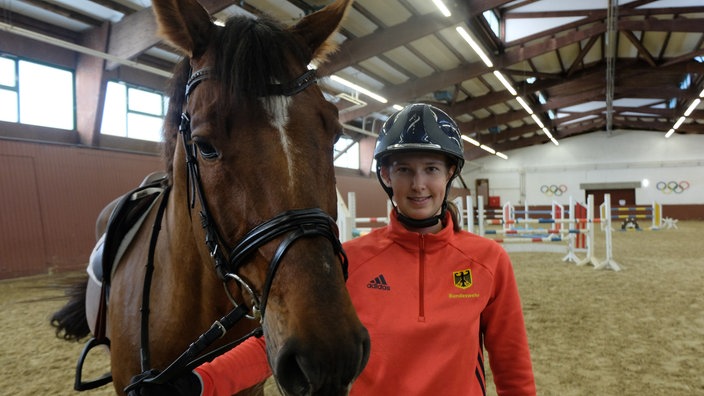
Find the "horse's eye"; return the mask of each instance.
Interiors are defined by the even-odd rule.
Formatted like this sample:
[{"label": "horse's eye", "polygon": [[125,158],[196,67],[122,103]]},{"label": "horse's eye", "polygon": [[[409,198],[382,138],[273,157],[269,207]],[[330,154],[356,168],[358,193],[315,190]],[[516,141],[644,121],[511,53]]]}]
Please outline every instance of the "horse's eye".
[{"label": "horse's eye", "polygon": [[203,158],[207,160],[215,159],[215,158],[219,157],[219,153],[211,144],[201,140],[197,140],[193,143],[198,147],[198,150]]}]

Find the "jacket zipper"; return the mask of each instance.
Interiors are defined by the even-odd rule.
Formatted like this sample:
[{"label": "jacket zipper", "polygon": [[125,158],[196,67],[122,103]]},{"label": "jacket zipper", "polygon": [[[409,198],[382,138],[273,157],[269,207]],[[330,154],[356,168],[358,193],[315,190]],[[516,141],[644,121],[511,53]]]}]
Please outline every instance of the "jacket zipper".
[{"label": "jacket zipper", "polygon": [[419,238],[419,319],[418,317],[419,322],[425,322],[424,305],[424,294],[425,260],[424,237],[425,236],[421,234]]}]

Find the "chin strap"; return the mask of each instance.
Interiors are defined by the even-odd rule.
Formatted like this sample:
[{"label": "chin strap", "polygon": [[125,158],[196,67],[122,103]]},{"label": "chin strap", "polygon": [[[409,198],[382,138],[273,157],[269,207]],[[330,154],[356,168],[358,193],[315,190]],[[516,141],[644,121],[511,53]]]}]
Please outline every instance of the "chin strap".
[{"label": "chin strap", "polygon": [[401,223],[410,228],[417,229],[430,227],[435,225],[441,220],[441,216],[433,216],[433,217],[420,220],[413,219],[403,215],[397,212],[398,219]]},{"label": "chin strap", "polygon": [[443,204],[443,209],[440,214],[429,218],[421,219],[414,219],[406,216],[400,213],[396,207],[394,209],[396,212],[399,222],[410,228],[425,228],[433,226],[444,219],[445,207],[446,205]]}]

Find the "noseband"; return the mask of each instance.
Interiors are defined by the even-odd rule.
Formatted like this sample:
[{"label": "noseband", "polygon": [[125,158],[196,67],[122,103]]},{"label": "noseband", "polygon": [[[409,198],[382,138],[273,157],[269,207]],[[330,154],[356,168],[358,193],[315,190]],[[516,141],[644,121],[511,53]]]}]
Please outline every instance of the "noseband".
[{"label": "noseband", "polygon": [[[323,237],[329,240],[336,255],[340,257],[345,280],[347,276],[347,260],[338,237],[338,231],[335,221],[329,215],[319,208],[290,210],[279,214],[252,229],[233,247],[228,249],[209,210],[201,180],[197,158],[198,150],[191,141],[190,115],[185,110],[181,116],[181,122],[179,127],[185,151],[188,174],[187,184],[190,196],[189,200],[191,208],[195,207],[195,199],[199,200],[201,208],[200,213],[201,223],[205,231],[205,243],[213,260],[217,274],[225,283],[232,279],[239,283],[252,297],[252,318],[258,317],[262,321],[273,279],[282,260],[287,251],[296,240],[305,237]],[[239,271],[256,250],[279,237],[283,237],[270,262],[264,286],[259,297],[251,285],[239,275]],[[309,70],[288,84],[269,84],[267,90],[269,95],[277,95],[294,96],[316,82],[315,70]],[[198,84],[208,78],[210,70],[206,68],[193,72],[186,85],[185,91],[186,101]],[[225,288],[232,303],[238,306],[225,284]],[[230,252],[226,257],[225,250]]]}]

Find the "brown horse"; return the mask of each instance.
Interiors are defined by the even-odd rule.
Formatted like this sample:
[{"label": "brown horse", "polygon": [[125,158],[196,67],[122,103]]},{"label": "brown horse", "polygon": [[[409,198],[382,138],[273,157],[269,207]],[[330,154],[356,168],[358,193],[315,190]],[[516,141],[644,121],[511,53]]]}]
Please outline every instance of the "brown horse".
[{"label": "brown horse", "polygon": [[[326,101],[307,65],[321,61],[334,48],[331,39],[352,0],[338,0],[289,28],[266,18],[255,19],[234,17],[223,27],[213,24],[207,12],[194,0],[152,0],[160,34],[186,55],[175,71],[164,129],[169,192],[159,197],[117,265],[110,281],[108,312],[111,366],[115,389],[121,394],[131,377],[148,368],[164,369],[216,320],[232,310],[234,302],[258,310],[261,321],[241,320],[219,343],[235,339],[261,324],[267,343],[267,356],[282,393],[294,395],[344,395],[367,361],[369,350],[369,336],[357,317],[343,283],[347,265],[335,233],[336,200],[332,145],[341,131],[335,106]],[[140,358],[142,310],[144,291],[150,292],[147,332],[150,368]],[[54,314],[53,323],[69,337],[80,337],[66,321],[65,312]],[[145,276],[145,264],[152,263],[154,272]],[[143,279],[152,276],[151,285]]]}]

